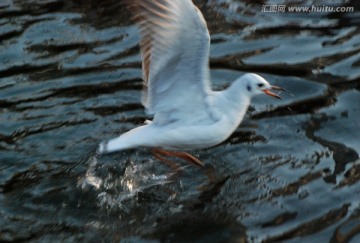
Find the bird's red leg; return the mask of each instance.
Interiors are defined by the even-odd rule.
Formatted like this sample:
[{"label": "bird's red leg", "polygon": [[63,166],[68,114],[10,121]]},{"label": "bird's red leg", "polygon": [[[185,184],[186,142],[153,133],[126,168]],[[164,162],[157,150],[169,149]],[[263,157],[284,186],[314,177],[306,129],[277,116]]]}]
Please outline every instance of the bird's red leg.
[{"label": "bird's red leg", "polygon": [[175,151],[177,152],[171,151],[170,152],[171,156],[173,156],[181,158],[185,160],[189,163],[196,166],[203,168],[204,166],[204,165],[200,160],[193,156],[185,152],[181,152]]},{"label": "bird's red leg", "polygon": [[172,169],[172,170],[177,171],[179,170],[180,166],[178,164],[173,161],[167,159],[161,156],[163,155],[167,156],[161,152],[163,151],[159,149],[152,149],[151,151],[155,158],[164,163]]},{"label": "bird's red leg", "polygon": [[152,150],[156,152],[154,153],[160,154],[164,156],[172,157],[176,157],[184,159],[184,160],[193,165],[203,168],[204,166],[204,165],[200,160],[193,156],[187,153],[183,152],[174,151],[170,151],[158,149],[154,149]]}]

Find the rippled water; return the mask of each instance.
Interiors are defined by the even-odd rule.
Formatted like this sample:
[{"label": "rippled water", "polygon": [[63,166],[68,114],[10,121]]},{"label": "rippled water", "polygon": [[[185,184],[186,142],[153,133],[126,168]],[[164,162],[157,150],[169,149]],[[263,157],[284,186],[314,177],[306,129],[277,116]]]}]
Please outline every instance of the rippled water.
[{"label": "rippled water", "polygon": [[222,89],[244,72],[257,72],[275,84],[288,90],[281,101],[257,96],[244,122],[227,141],[213,148],[191,152],[207,164],[207,168],[202,170],[184,165],[181,175],[175,180],[170,169],[154,158],[146,149],[132,150],[101,157],[95,156],[95,148],[100,141],[112,138],[144,122],[147,118],[140,103],[141,76],[137,29],[129,20],[130,15],[119,0],[94,1],[76,0],[1,0],[0,8],[0,241],[34,241],[97,242],[101,241],[146,242],[196,241],[201,242],[360,242],[360,236],[360,119],[360,17],[358,1],[284,1],[285,6],[308,6],[314,5],[353,6],[355,11],[348,13],[265,13],[260,10],[275,1],[195,1],[207,20],[212,37],[211,58],[211,75],[215,89]]}]

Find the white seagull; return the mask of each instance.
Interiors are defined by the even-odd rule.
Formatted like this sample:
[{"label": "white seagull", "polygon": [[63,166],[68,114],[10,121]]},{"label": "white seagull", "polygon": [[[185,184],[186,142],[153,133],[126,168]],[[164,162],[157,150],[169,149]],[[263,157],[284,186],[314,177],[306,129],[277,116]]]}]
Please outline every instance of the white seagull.
[{"label": "white seagull", "polygon": [[252,97],[259,94],[266,94],[277,98],[281,98],[270,91],[271,89],[282,90],[282,88],[270,85],[265,79],[256,74],[248,73],[235,80],[225,91],[212,91],[210,85],[209,56],[210,38],[206,23],[200,11],[191,0],[129,0],[130,9],[134,10],[136,22],[139,28],[144,86],[142,97],[142,102],[147,112],[154,115],[153,120],[99,145],[98,152],[101,154],[139,147],[151,147],[156,157],[163,161],[168,162],[163,156],[174,156],[182,158],[199,166],[204,166],[198,159],[180,150],[202,149],[214,146],[226,140],[240,124],[250,104]]}]

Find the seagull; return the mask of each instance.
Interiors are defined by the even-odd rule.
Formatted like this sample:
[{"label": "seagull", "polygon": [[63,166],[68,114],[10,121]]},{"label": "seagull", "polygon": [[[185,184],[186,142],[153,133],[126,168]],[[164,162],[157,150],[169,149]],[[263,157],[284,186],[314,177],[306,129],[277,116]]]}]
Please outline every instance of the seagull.
[{"label": "seagull", "polygon": [[144,85],[142,96],[142,103],[147,113],[153,115],[153,120],[131,130],[114,139],[99,144],[98,151],[99,155],[122,150],[142,147],[151,148],[156,158],[171,165],[170,161],[165,158],[171,156],[178,157],[198,166],[204,166],[202,162],[194,156],[182,151],[208,148],[216,145],[224,141],[232,134],[242,121],[253,97],[260,94],[265,94],[280,99],[282,99],[270,90],[285,90],[277,86],[273,86],[261,76],[253,73],[244,74],[235,80],[227,89],[220,91],[211,91],[209,61],[210,37],[207,25],[201,12],[190,0],[128,0],[129,8],[136,14],[134,18],[140,32],[140,47]]}]

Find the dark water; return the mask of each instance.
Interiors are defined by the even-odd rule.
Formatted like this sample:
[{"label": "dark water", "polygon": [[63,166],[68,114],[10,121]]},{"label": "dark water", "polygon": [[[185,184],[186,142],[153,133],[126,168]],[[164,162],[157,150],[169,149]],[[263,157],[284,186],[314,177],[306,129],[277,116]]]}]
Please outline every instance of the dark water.
[{"label": "dark water", "polygon": [[168,180],[169,168],[154,159],[147,150],[131,150],[97,158],[94,150],[100,141],[112,138],[142,123],[147,118],[140,104],[141,74],[137,30],[129,21],[129,14],[118,0],[95,1],[75,0],[1,0],[0,6],[0,242],[161,242],[184,241],[213,242],[360,242],[360,78],[360,17],[358,1],[286,1],[285,6],[301,6],[322,5],[355,7],[352,13],[261,13],[262,6],[273,1],[195,1],[205,15],[212,35],[211,72],[214,88],[221,89],[245,72],[257,72],[273,83],[288,90],[280,101],[265,97],[256,97],[244,122],[226,142],[214,148],[191,152],[216,171],[211,179],[199,168],[185,167],[179,180]]}]

